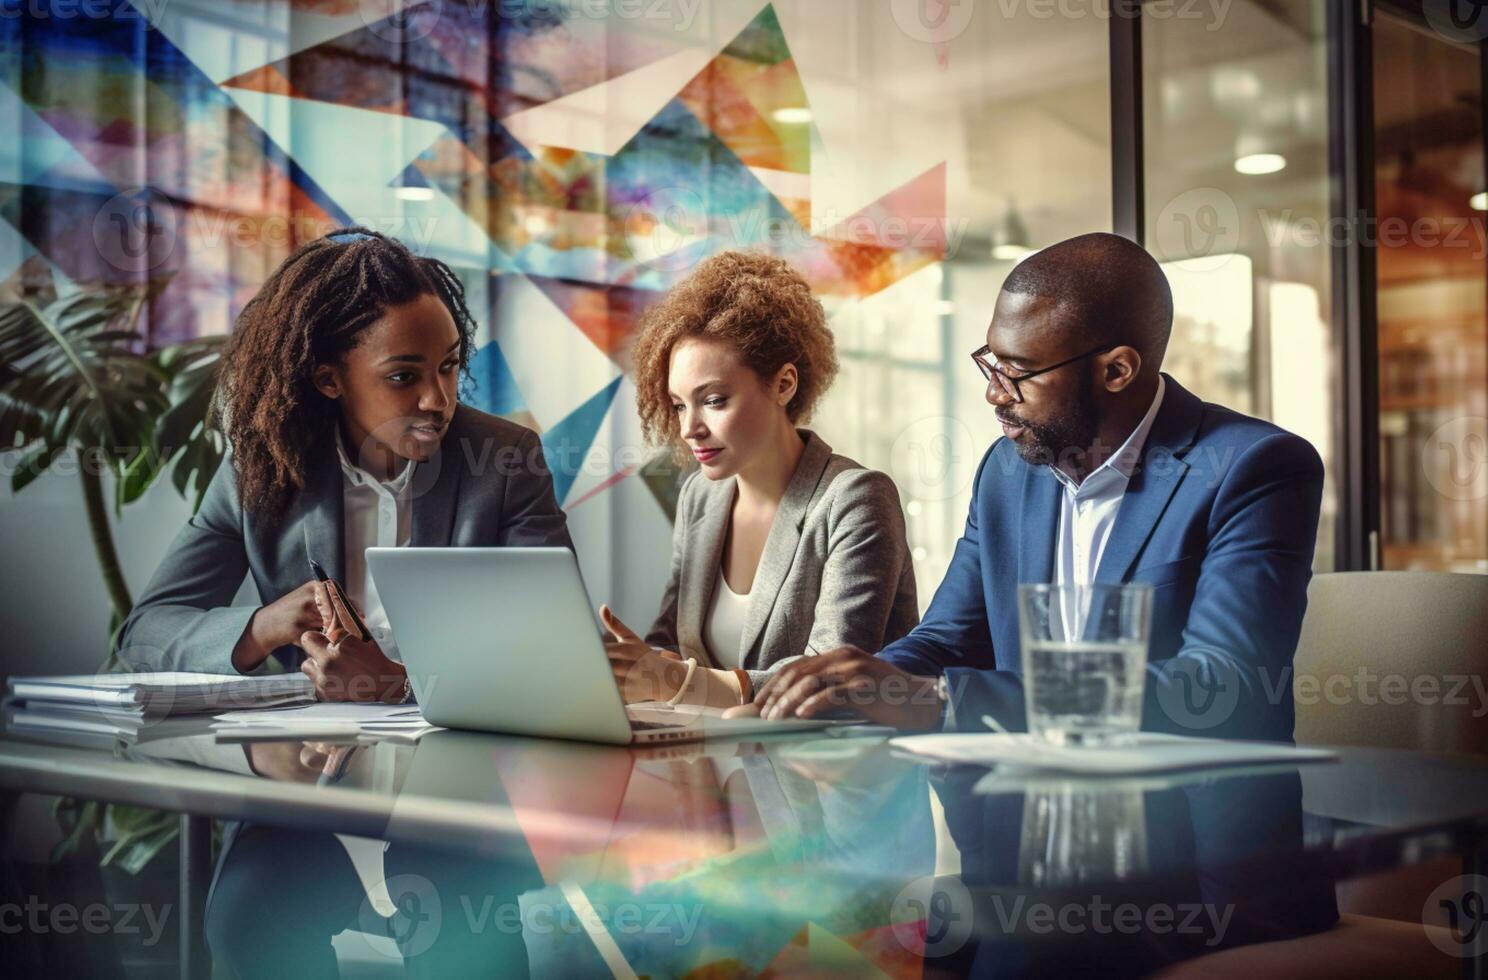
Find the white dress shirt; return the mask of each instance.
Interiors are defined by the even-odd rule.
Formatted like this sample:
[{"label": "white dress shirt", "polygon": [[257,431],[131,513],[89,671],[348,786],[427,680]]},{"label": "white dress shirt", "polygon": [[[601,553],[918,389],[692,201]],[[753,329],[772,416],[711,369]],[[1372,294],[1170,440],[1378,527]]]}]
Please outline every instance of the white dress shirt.
[{"label": "white dress shirt", "polygon": [[400,659],[386,613],[367,568],[364,551],[369,547],[406,547],[411,541],[411,496],[409,490],[414,465],[410,460],[397,477],[389,481],[380,481],[351,462],[338,435],[337,448],[343,479],[345,588],[362,612],[362,617],[374,639],[389,658],[396,661]]},{"label": "white dress shirt", "polygon": [[1112,532],[1121,503],[1164,396],[1165,380],[1159,375],[1159,383],[1153,402],[1140,422],[1117,451],[1078,483],[1057,467],[1050,467],[1063,487],[1056,543],[1055,584],[1093,584],[1103,554]]},{"label": "white dress shirt", "polygon": [[750,604],[750,594],[737,594],[729,587],[720,565],[715,584],[712,601],[703,626],[703,639],[706,647],[720,668],[728,669],[741,667],[740,646]]}]

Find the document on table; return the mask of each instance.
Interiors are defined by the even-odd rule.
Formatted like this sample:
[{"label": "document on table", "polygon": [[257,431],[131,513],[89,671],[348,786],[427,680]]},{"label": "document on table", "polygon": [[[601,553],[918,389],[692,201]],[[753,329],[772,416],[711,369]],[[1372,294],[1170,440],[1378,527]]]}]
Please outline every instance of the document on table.
[{"label": "document on table", "polygon": [[412,740],[437,728],[425,722],[418,705],[393,705],[377,703],[319,702],[313,704],[287,708],[237,711],[216,716],[212,727],[218,738],[245,739],[283,738],[334,739],[366,736]]},{"label": "document on table", "polygon": [[1298,747],[1284,743],[1211,739],[1142,732],[1129,741],[1111,745],[1083,746],[1062,746],[1045,743],[1025,733],[988,733],[933,734],[897,737],[889,743],[896,748],[943,762],[988,766],[1008,765],[1086,775],[1117,775],[1146,774],[1215,767],[1323,761],[1336,758],[1336,753],[1323,749]]},{"label": "document on table", "polygon": [[192,714],[208,714],[236,708],[249,709],[314,701],[314,684],[301,673],[273,675],[235,675],[185,672],[146,672],[142,673],[11,677],[8,682],[10,698],[32,704],[70,705],[81,708],[130,712],[148,718]]}]

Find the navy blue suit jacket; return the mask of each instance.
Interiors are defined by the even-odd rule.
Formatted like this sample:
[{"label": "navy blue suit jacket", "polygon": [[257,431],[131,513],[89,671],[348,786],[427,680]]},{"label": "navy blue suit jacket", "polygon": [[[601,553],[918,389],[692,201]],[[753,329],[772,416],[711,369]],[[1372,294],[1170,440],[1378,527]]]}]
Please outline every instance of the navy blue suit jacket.
[{"label": "navy blue suit jacket", "polygon": [[[1203,401],[1166,376],[1166,392],[1118,512],[1095,579],[1102,583],[1148,582],[1155,590],[1142,728],[1187,734],[1291,740],[1293,727],[1291,665],[1302,622],[1315,545],[1323,480],[1322,462],[1310,443],[1273,425]],[[914,675],[946,675],[951,698],[948,725],[978,731],[987,713],[1011,730],[1027,730],[1021,676],[1016,586],[1052,581],[1061,486],[1047,467],[1024,463],[1010,440],[1000,439],[988,451],[978,467],[965,531],[922,623],[905,637],[883,649],[879,655]]]}]

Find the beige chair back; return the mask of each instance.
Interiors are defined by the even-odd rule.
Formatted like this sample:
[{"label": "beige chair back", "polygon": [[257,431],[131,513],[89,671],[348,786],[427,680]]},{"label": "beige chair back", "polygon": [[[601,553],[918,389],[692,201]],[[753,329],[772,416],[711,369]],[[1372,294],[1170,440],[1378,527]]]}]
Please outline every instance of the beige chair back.
[{"label": "beige chair back", "polygon": [[1295,736],[1298,743],[1352,745],[1451,752],[1488,753],[1488,576],[1431,572],[1356,572],[1315,575],[1309,590],[1309,603],[1294,663]]}]

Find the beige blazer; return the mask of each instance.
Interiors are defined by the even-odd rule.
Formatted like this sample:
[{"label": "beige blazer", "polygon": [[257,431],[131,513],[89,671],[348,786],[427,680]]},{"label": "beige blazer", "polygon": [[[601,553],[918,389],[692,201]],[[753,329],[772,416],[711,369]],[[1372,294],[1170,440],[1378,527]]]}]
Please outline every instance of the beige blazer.
[{"label": "beige blazer", "polygon": [[[739,660],[757,687],[783,662],[808,653],[808,644],[818,654],[849,643],[873,653],[907,633],[919,622],[916,591],[900,498],[891,477],[833,453],[830,446],[809,430],[799,430],[807,444],[776,514],[752,586]],[[737,487],[735,477],[715,482],[696,472],[685,481],[678,502],[669,581],[660,612],[647,638],[649,643],[696,657],[700,664],[717,667],[701,639],[718,576]]]}]

